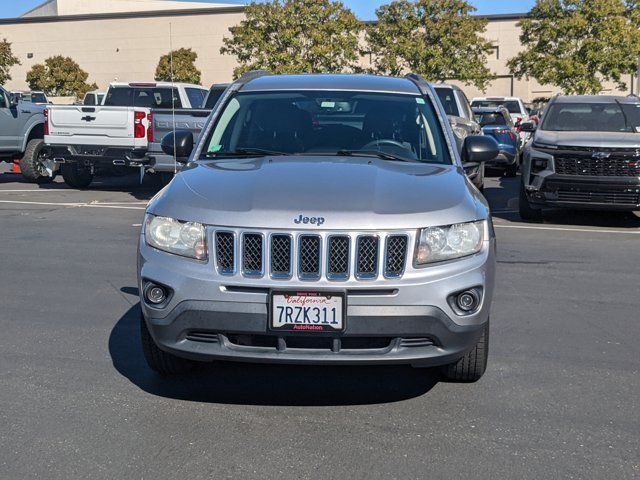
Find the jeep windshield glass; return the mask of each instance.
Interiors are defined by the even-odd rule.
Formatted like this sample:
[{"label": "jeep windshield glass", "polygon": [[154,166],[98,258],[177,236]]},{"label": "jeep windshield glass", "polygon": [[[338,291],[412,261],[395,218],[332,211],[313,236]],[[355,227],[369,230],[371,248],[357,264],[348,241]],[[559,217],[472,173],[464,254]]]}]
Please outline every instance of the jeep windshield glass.
[{"label": "jeep windshield glass", "polygon": [[443,132],[430,101],[419,96],[381,93],[313,91],[279,92],[241,92],[228,102],[204,145],[200,159],[229,158],[235,152],[262,150],[291,155],[338,155],[381,152],[380,158],[447,164],[451,163]]},{"label": "jeep windshield glass", "polygon": [[640,133],[640,103],[559,103],[553,104],[545,115],[541,130],[576,132],[582,131],[605,132],[619,132]]}]

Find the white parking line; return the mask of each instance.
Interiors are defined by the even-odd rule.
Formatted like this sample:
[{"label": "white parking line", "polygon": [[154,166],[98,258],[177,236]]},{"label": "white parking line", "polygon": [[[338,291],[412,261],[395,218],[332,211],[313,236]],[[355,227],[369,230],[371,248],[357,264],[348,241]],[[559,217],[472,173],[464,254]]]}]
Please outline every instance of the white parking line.
[{"label": "white parking line", "polygon": [[0,193],[23,193],[27,192],[38,193],[68,193],[72,192],[71,190],[59,189],[61,190],[53,189],[15,189],[11,190],[0,190]]},{"label": "white parking line", "polygon": [[494,224],[494,228],[514,229],[535,230],[558,231],[568,232],[591,233],[625,234],[632,235],[640,235],[640,230],[627,231],[606,229],[597,229],[575,228],[554,227],[534,226],[516,225]]},{"label": "white parking line", "polygon": [[52,206],[65,207],[88,208],[104,208],[117,209],[140,210],[145,210],[147,207],[128,206],[107,204],[87,203],[74,203],[52,202],[40,202],[22,201],[4,200],[0,200],[0,204],[18,204],[29,205]]}]

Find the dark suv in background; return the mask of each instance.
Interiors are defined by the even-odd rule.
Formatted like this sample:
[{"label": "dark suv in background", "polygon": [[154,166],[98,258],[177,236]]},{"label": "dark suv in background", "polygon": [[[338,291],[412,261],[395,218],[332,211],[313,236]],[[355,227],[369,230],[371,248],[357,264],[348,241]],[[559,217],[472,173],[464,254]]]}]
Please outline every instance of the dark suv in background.
[{"label": "dark suv in background", "polygon": [[635,97],[597,96],[557,96],[550,101],[539,129],[531,122],[523,124],[523,130],[535,132],[533,139],[525,148],[522,169],[522,181],[520,195],[520,215],[525,220],[542,220],[544,206],[601,210],[640,211],[640,99]]}]

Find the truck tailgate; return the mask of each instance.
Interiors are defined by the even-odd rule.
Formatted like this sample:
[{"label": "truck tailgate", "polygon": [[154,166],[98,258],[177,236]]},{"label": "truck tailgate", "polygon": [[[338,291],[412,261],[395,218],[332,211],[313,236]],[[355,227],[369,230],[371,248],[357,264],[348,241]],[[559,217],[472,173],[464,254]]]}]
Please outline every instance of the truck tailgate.
[{"label": "truck tailgate", "polygon": [[47,144],[56,145],[93,145],[123,147],[146,147],[146,138],[134,139],[134,112],[139,110],[145,113],[145,123],[147,111],[138,108],[102,106],[91,107],[75,106],[53,106],[49,108],[49,134],[45,140]]},{"label": "truck tailgate", "polygon": [[[169,109],[152,109],[154,128],[154,135],[153,144],[159,145],[165,135],[176,130],[187,130],[192,132],[195,141],[208,120],[211,110],[201,109],[177,109],[173,111]],[[159,146],[156,150],[160,151]]]}]

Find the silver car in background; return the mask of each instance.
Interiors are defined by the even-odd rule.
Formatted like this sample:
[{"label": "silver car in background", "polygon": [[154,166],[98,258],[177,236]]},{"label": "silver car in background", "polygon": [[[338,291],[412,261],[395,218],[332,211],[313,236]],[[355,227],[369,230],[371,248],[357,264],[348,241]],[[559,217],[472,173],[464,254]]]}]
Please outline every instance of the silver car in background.
[{"label": "silver car in background", "polygon": [[166,188],[149,203],[139,245],[138,270],[142,312],[142,346],[149,365],[160,374],[183,373],[199,361],[225,360],[247,362],[316,364],[407,364],[419,367],[441,366],[445,378],[456,381],[476,381],[484,374],[488,354],[489,318],[495,275],[495,237],[487,201],[464,175],[463,161],[484,162],[498,155],[497,143],[487,136],[467,136],[460,157],[448,119],[431,86],[416,75],[400,78],[352,75],[270,75],[252,72],[228,88],[194,146],[192,133],[179,131],[164,138],[163,149],[191,160]]}]

